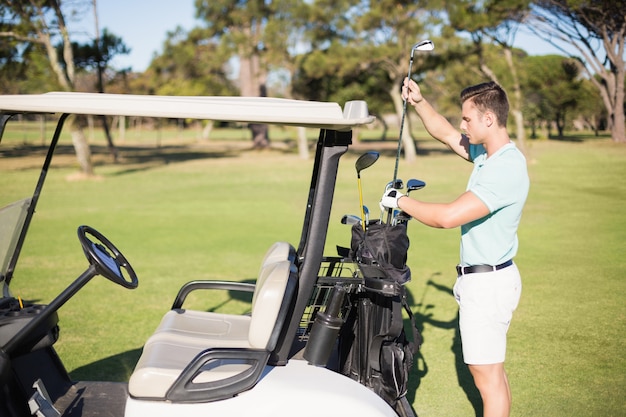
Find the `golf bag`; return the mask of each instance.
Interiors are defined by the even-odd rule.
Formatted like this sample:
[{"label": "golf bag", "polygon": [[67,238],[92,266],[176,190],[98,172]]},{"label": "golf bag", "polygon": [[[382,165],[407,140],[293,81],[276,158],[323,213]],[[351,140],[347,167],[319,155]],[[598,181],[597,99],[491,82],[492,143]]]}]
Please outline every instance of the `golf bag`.
[{"label": "golf bag", "polygon": [[410,269],[406,264],[409,241],[407,234],[406,224],[389,225],[376,220],[369,223],[365,232],[359,224],[352,226],[351,255],[352,259],[356,262],[367,280],[376,280],[381,279],[403,285],[411,279]]},{"label": "golf bag", "polygon": [[[393,226],[377,222],[372,222],[365,233],[360,225],[355,225],[352,230],[351,257],[357,264],[363,275],[364,280],[363,291],[350,294],[350,308],[340,338],[340,361],[342,368],[342,373],[360,382],[375,392],[396,409],[407,405],[407,401],[404,397],[407,391],[409,376],[413,363],[413,359],[420,347],[422,340],[407,302],[404,284],[410,279],[410,270],[405,264],[409,242],[406,232],[406,224]],[[403,320],[403,310],[407,312],[411,325],[412,341],[407,336]],[[405,411],[399,415],[408,415]]]}]

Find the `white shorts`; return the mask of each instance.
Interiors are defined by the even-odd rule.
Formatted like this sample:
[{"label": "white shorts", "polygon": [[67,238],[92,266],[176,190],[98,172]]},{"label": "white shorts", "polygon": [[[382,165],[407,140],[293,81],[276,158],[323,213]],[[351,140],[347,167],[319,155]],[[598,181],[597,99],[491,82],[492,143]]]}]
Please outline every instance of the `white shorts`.
[{"label": "white shorts", "polygon": [[506,335],[509,327],[513,312],[517,307],[520,299],[522,287],[520,274],[517,267],[514,263],[512,266],[493,272],[468,274],[459,276],[453,290],[454,295],[459,305],[459,323],[464,361],[466,364],[477,365],[504,363],[506,351]]}]

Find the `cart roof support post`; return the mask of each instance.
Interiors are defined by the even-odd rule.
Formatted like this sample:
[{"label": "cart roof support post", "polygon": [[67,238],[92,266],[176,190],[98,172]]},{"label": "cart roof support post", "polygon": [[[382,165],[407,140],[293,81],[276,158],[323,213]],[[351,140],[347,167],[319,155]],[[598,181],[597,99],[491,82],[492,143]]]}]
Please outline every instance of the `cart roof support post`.
[{"label": "cart roof support post", "polygon": [[276,348],[270,359],[270,363],[278,365],[287,363],[300,321],[316,283],[323,255],[336,181],[340,157],[345,154],[352,141],[352,131],[338,131],[322,129],[318,138],[315,159],[300,243],[297,251],[299,262],[299,280],[297,300],[289,322],[284,328]]}]

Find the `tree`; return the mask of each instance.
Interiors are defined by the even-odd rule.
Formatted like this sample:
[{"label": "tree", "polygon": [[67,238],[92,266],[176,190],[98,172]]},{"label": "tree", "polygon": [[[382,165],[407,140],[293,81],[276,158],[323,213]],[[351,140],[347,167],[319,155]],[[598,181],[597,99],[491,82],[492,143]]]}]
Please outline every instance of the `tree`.
[{"label": "tree", "polygon": [[626,26],[626,0],[540,0],[535,3],[527,26],[530,31],[541,37],[569,56],[566,46],[573,47],[580,55],[580,69],[585,72],[589,81],[593,83],[599,91],[609,116],[609,126],[612,138],[616,142],[626,143],[626,119],[624,110],[626,65],[625,58]]},{"label": "tree", "polygon": [[230,95],[235,94],[236,89],[227,77],[229,55],[220,50],[216,41],[207,41],[207,35],[205,29],[197,28],[187,32],[181,28],[177,28],[172,32],[168,32],[161,54],[154,57],[145,73],[142,75],[148,87],[150,94],[169,95]]},{"label": "tree", "polygon": [[[238,59],[239,67],[239,85],[242,96],[264,96],[267,92],[267,77],[272,65],[280,62],[288,55],[289,37],[294,26],[292,20],[293,14],[298,8],[300,2],[296,0],[268,1],[196,0],[196,16],[206,22],[207,39],[218,39],[221,50]],[[267,126],[251,124],[250,128],[253,135],[254,147],[261,148],[269,146],[269,140]]]},{"label": "tree", "polygon": [[[179,27],[168,33],[161,54],[154,57],[146,71],[133,80],[132,84],[137,92],[164,95],[207,95],[236,95],[237,89],[228,77],[229,68],[228,64],[230,56],[218,47],[217,40],[207,40],[206,30],[202,28],[195,28],[188,32]],[[207,121],[201,135],[202,139],[208,139],[213,125],[211,121]]]},{"label": "tree", "polygon": [[[308,18],[304,25],[308,48],[302,53],[301,78],[334,80],[330,84],[326,82],[325,88],[341,89],[345,81],[360,82],[359,88],[354,88],[356,83],[351,85],[351,91],[362,94],[369,102],[374,97],[379,97],[386,103],[390,103],[400,123],[403,110],[403,104],[400,92],[401,85],[408,72],[412,45],[427,37],[425,27],[430,16],[425,10],[425,3],[417,1],[399,2],[391,0],[371,1],[345,0],[334,2],[329,13],[327,1],[315,1],[308,3]],[[410,129],[403,129],[402,143],[406,163],[412,163],[416,158],[416,148]],[[435,63],[429,55],[414,53],[413,75],[418,76],[428,68],[427,64]],[[335,85],[337,80],[342,80],[339,86]]]},{"label": "tree", "polygon": [[[6,18],[0,36],[22,44],[27,50],[29,46],[42,48],[48,59],[50,67],[54,74],[60,88],[66,91],[72,91],[74,86],[76,70],[72,45],[69,32],[65,23],[65,18],[62,9],[62,0],[31,1],[27,2],[16,0],[5,0],[0,7],[0,14]],[[94,175],[90,149],[83,131],[81,119],[75,116],[70,116],[66,121],[66,125],[70,131],[77,158],[83,175],[90,176]]]},{"label": "tree", "polygon": [[26,78],[24,77],[26,68],[25,60],[21,59],[19,51],[15,42],[5,38],[0,38],[0,94],[14,94],[19,93],[20,83]]},{"label": "tree", "polygon": [[572,117],[574,111],[581,101],[579,97],[585,97],[581,94],[582,82],[579,76],[580,72],[576,60],[556,55],[549,55],[545,56],[531,56],[526,58],[524,63],[526,78],[523,85],[525,92],[534,92],[530,96],[540,114],[531,114],[531,121],[540,120],[554,123],[558,131],[558,137],[562,138],[568,115]]},{"label": "tree", "polygon": [[[96,23],[96,37],[92,43],[82,44],[72,43],[74,54],[75,64],[77,68],[91,70],[95,71],[97,75],[97,84],[96,88],[99,93],[104,93],[104,75],[109,65],[109,63],[116,55],[123,54],[128,54],[130,50],[121,39],[111,33],[105,28],[100,36],[98,26]],[[118,153],[111,136],[106,116],[102,115],[100,117],[108,144],[109,150],[113,157],[115,163],[118,159]],[[97,15],[95,20],[97,23]]]},{"label": "tree", "polygon": [[578,102],[577,111],[579,116],[586,126],[593,130],[596,136],[599,136],[600,130],[606,130],[607,126],[607,113],[603,103],[603,101],[599,91],[593,83],[587,79],[583,79],[581,83],[581,91],[580,96],[584,98]]},{"label": "tree", "polygon": [[[475,51],[479,57],[483,57],[483,43],[485,38],[501,47],[503,54],[511,75],[512,93],[509,98],[511,102],[511,111],[516,124],[516,135],[520,148],[525,152],[525,132],[522,108],[524,106],[520,83],[513,48],[514,39],[519,26],[524,19],[529,9],[529,0],[489,0],[478,2],[471,0],[461,0],[452,3],[452,7],[448,7],[448,13],[452,27],[459,31],[466,31],[470,34],[475,46]],[[480,66],[482,72],[492,80],[501,84],[496,77],[492,69],[485,63],[484,59],[480,59]]]}]

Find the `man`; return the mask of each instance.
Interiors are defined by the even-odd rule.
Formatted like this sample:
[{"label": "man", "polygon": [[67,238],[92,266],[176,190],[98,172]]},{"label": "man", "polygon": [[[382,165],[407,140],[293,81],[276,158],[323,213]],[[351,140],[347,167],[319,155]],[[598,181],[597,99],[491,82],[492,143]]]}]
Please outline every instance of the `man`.
[{"label": "man", "polygon": [[456,268],[458,276],[453,292],[459,305],[459,319],[464,361],[468,366],[483,400],[485,417],[501,417],[510,415],[511,395],[508,379],[504,367],[506,344],[506,335],[512,315],[518,304],[521,292],[521,277],[513,260],[518,248],[517,230],[529,187],[529,181],[525,157],[510,140],[506,127],[509,108],[506,92],[493,81],[466,88],[461,94],[462,108],[461,133],[456,129],[425,100],[418,86],[413,80],[405,79],[402,92],[403,98],[414,107],[429,133],[474,166],[466,191],[450,204],[439,204],[421,202],[403,195],[396,190],[389,190],[383,195],[381,206],[388,208],[399,208],[426,225],[441,228],[461,227],[460,265]]}]

